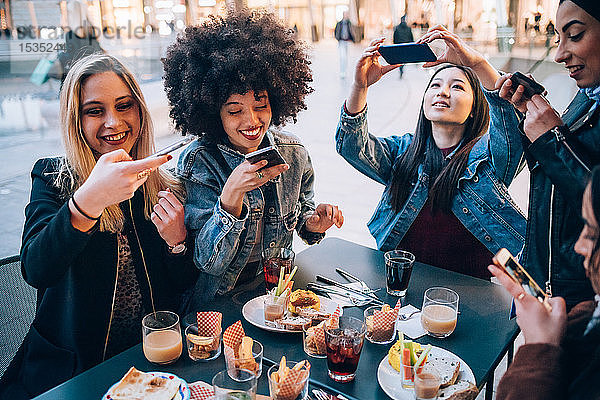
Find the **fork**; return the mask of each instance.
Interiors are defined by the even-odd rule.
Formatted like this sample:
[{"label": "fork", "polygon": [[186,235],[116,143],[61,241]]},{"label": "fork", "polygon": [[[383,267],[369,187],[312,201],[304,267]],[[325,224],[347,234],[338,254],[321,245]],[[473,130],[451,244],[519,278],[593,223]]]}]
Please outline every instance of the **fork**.
[{"label": "fork", "polygon": [[402,321],[406,321],[412,318],[413,316],[414,315],[420,312],[420,310],[416,310],[408,314],[402,314],[398,315],[398,319]]}]

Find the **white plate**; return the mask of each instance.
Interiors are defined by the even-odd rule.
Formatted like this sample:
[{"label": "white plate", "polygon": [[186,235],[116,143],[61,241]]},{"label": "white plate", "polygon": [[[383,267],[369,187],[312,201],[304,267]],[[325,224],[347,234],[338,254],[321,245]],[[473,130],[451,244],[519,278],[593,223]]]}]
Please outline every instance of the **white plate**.
[{"label": "white plate", "polygon": [[[176,375],[164,372],[148,372],[151,374],[162,378],[173,379],[178,379],[180,382],[179,390],[176,394],[171,400],[190,400],[191,396],[191,392],[186,381],[176,376]],[[120,380],[113,385],[112,385],[105,395],[102,398],[102,400],[110,400],[110,397],[108,397],[108,393],[120,382]]]},{"label": "white plate", "polygon": [[[404,389],[401,384],[402,378],[402,374],[394,369],[388,362],[388,355],[386,355],[384,359],[380,362],[377,373],[378,382],[384,392],[394,400],[414,400],[414,390],[410,389]],[[461,359],[453,353],[439,347],[433,346],[430,352],[431,355],[441,357],[456,359],[460,362],[459,380],[466,380],[476,385],[474,374],[468,365]]]},{"label": "white plate", "polygon": [[[251,324],[259,328],[269,331],[287,333],[300,333],[303,331],[285,329],[269,326],[265,324],[264,315],[264,300],[267,295],[263,295],[250,300],[246,303],[244,305],[242,309],[242,313],[245,319]],[[326,297],[318,296],[320,300],[320,311],[328,313],[334,313],[339,304]]]}]

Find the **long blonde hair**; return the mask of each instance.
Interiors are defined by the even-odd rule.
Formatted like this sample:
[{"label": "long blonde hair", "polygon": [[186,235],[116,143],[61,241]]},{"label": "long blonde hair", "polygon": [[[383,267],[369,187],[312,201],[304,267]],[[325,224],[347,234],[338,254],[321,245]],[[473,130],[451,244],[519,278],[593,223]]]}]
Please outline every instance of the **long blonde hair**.
[{"label": "long blonde hair", "polygon": [[[96,74],[106,72],[113,72],[127,85],[139,107],[140,119],[140,130],[138,138],[129,155],[134,159],[140,159],[154,153],[154,136],[151,118],[141,90],[133,75],[119,60],[112,56],[104,54],[92,54],[81,59],[72,66],[64,81],[60,96],[60,111],[61,129],[66,156],[62,161],[54,184],[60,188],[66,198],[76,191],[86,180],[95,166],[97,161],[91,148],[85,138],[81,121],[81,109],[82,89],[86,79]],[[160,168],[152,172],[142,187],[144,198],[144,214],[146,219],[150,219],[153,205],[158,202],[158,191],[168,188],[182,201],[184,197],[184,190],[179,181],[167,171]],[[117,232],[122,230],[123,226],[124,216],[118,204],[113,204],[106,208],[101,216],[99,230],[104,231]]]}]

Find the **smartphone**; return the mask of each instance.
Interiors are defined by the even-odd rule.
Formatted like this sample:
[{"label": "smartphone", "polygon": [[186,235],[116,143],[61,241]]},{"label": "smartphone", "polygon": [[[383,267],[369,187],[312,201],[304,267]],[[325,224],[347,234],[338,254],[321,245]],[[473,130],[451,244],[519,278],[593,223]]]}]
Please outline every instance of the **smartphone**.
[{"label": "smartphone", "polygon": [[146,157],[146,159],[162,156],[166,155],[176,150],[189,144],[197,138],[193,135],[190,135],[185,137],[181,140],[162,149],[155,153],[150,156]]},{"label": "smartphone", "polygon": [[262,168],[268,168],[276,165],[285,164],[285,161],[275,146],[269,146],[244,155],[245,159],[249,161],[252,165],[262,160],[266,160],[268,161],[267,165]]},{"label": "smartphone", "polygon": [[522,85],[525,89],[524,94],[527,98],[531,98],[534,94],[542,94],[545,92],[545,88],[540,84],[531,78],[517,71],[513,73],[510,79],[514,86],[515,91],[518,85]]},{"label": "smartphone", "polygon": [[437,57],[433,52],[428,44],[423,43],[419,44],[415,43],[402,43],[404,44],[384,45],[379,46],[379,52],[386,62],[391,65],[398,64],[415,63],[436,61]]},{"label": "smartphone", "polygon": [[506,248],[501,248],[493,258],[494,264],[500,268],[516,282],[520,284],[525,292],[537,298],[550,313],[552,309],[547,300],[548,296],[539,286],[527,272],[518,262]]}]

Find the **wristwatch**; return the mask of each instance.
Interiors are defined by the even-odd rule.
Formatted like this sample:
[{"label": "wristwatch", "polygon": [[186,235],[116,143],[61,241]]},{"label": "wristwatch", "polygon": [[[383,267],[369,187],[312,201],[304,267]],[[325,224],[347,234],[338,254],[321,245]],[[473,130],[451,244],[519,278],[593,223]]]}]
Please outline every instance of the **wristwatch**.
[{"label": "wristwatch", "polygon": [[186,249],[185,240],[173,246],[168,245],[169,252],[172,254],[181,254],[185,253]]}]

